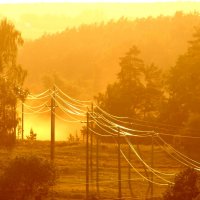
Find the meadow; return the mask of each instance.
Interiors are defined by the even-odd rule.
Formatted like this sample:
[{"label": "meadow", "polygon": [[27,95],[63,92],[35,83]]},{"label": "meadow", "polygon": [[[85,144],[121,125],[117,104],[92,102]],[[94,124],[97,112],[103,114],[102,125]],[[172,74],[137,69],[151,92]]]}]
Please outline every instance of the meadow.
[{"label": "meadow", "polygon": [[[85,187],[86,157],[85,144],[82,142],[56,142],[55,153],[55,158],[54,162],[57,170],[58,178],[55,186],[51,190],[50,199],[64,200],[69,199],[85,199]],[[115,144],[111,144],[101,143],[99,149],[99,199],[117,199],[118,192],[117,145]],[[25,142],[18,142],[13,149],[0,149],[0,168],[2,171],[9,161],[17,156],[25,156],[33,154],[46,159],[50,159],[50,142],[46,141],[36,141],[32,144],[29,143]],[[131,171],[131,180],[128,182],[128,163],[121,155],[121,166],[122,178],[121,182],[122,186],[122,193],[123,199],[150,199],[150,190],[147,196],[147,191],[149,187],[149,183],[138,175],[132,168]],[[167,173],[178,173],[182,168],[177,162],[172,159],[159,147],[155,145],[154,150],[154,169]],[[95,144],[93,147],[93,167],[92,180],[90,180],[90,193],[93,199],[97,199],[96,182],[96,169]],[[140,145],[141,155],[144,160],[149,164],[151,163],[151,145]],[[144,167],[138,159],[132,154],[130,159],[132,164],[141,174],[145,176],[145,172]],[[160,186],[154,185],[154,199],[162,199],[161,197],[167,186]],[[128,152],[128,146],[124,144],[120,147],[126,156]],[[154,181],[161,182],[158,178],[154,177]],[[131,182],[131,192],[129,185]],[[151,177],[150,172],[147,176]],[[170,177],[164,177],[168,179]],[[173,182],[173,177],[171,179]]]}]

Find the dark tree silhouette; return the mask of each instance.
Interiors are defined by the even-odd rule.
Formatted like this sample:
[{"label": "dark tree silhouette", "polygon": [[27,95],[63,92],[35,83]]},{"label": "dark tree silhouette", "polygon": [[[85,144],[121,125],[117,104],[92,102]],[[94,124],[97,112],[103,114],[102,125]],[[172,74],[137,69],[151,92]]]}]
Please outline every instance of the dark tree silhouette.
[{"label": "dark tree silhouette", "polygon": [[16,134],[16,128],[18,120],[16,113],[16,109],[17,99],[24,99],[27,92],[22,89],[23,82],[26,76],[26,72],[22,68],[22,67],[16,64],[18,45],[22,45],[23,41],[20,33],[15,29],[14,25],[10,23],[6,20],[1,21],[0,26],[0,144],[7,145],[13,144],[15,142]]},{"label": "dark tree silhouette", "polygon": [[149,66],[144,64],[142,60],[139,57],[139,51],[136,46],[132,46],[129,50],[124,57],[120,58],[120,65],[121,69],[117,76],[117,80],[112,84],[108,85],[107,89],[105,94],[99,94],[96,99],[98,104],[103,108],[112,114],[125,116],[132,117],[138,117],[142,119],[154,119],[158,117],[159,113],[159,106],[163,98],[162,86],[161,81],[161,71],[153,64]]},{"label": "dark tree silhouette", "polygon": [[30,156],[26,157],[17,157],[13,159],[0,177],[0,200],[24,200],[35,197],[37,199],[41,199],[42,196],[47,196],[49,189],[49,187],[54,185],[56,177],[55,169],[52,164],[47,161],[34,156]]},{"label": "dark tree silhouette", "polygon": [[190,168],[187,169],[179,173],[175,178],[175,184],[171,186],[169,186],[163,196],[163,200],[191,200],[195,198],[199,193],[199,188],[198,190],[197,182],[199,179],[199,175],[194,169]]}]

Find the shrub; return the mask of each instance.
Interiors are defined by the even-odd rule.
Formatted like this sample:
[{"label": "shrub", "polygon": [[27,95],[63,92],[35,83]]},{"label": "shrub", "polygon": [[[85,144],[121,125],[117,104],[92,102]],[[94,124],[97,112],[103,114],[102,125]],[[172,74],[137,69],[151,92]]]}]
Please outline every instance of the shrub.
[{"label": "shrub", "polygon": [[56,177],[55,169],[52,164],[45,160],[43,160],[35,156],[29,156],[27,157],[17,157],[13,160],[10,163],[0,177],[0,200],[25,200],[34,198],[41,199],[42,196],[47,196],[50,186],[54,186]]},{"label": "shrub", "polygon": [[195,170],[191,168],[187,168],[187,169],[179,173],[175,178],[175,184],[168,187],[168,188],[164,194],[163,197],[164,200],[191,200],[196,197],[199,193],[197,183],[199,179],[199,174]]}]

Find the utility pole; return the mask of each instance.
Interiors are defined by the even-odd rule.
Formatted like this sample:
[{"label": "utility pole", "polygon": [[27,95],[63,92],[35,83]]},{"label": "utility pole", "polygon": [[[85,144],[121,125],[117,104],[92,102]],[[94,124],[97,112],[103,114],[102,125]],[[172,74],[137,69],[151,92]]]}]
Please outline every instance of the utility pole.
[{"label": "utility pole", "polygon": [[120,130],[118,127],[118,199],[121,199],[122,198],[121,185],[121,149],[120,134]]},{"label": "utility pole", "polygon": [[96,187],[97,197],[99,197],[99,138],[97,134],[96,136]]},{"label": "utility pole", "polygon": [[22,125],[22,128],[21,126],[22,130],[21,129],[22,133],[21,131],[22,135],[22,141],[24,138],[24,102],[22,100],[22,123],[21,121]]},{"label": "utility pole", "polygon": [[[151,168],[155,167],[154,166],[154,138],[152,137],[154,137],[152,133],[151,144]],[[154,192],[153,177],[153,171],[151,174],[151,182],[152,180],[151,185],[151,199],[153,199]]]},{"label": "utility pole", "polygon": [[14,125],[13,123],[14,127],[14,142],[16,142],[16,123],[15,125],[16,117],[16,105],[14,105],[13,108],[13,119]]},{"label": "utility pole", "polygon": [[86,139],[86,200],[90,199],[89,198],[89,114],[87,111],[87,124]]},{"label": "utility pole", "polygon": [[[90,174],[91,184],[93,181],[93,134],[94,133],[90,132]],[[93,110],[93,104],[92,102],[91,109],[91,114],[92,118],[91,123],[91,129],[93,129],[93,121],[92,120],[94,119]]]},{"label": "utility pole", "polygon": [[[131,196],[132,198],[134,196],[132,188],[131,172],[131,167],[129,163],[128,164],[128,183]],[[131,148],[128,144],[128,160],[131,161]]]},{"label": "utility pole", "polygon": [[55,151],[55,87],[54,85],[53,92],[51,99],[51,147],[50,149],[51,161],[54,161]]}]

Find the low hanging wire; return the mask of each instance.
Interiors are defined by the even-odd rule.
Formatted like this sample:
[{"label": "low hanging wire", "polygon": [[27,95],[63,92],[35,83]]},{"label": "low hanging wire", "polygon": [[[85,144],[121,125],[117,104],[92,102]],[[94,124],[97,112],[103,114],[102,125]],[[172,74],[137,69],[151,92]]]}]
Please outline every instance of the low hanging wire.
[{"label": "low hanging wire", "polygon": [[[111,114],[107,112],[101,108],[96,104],[94,102],[94,106],[103,113],[104,113],[105,116],[111,117],[111,119],[116,120],[117,120],[122,123],[126,123],[128,124],[146,126],[144,127],[148,126],[144,124],[138,124],[131,122],[130,123],[130,119],[134,119],[132,118],[126,117],[122,117],[114,115]],[[74,98],[71,97],[62,91],[59,87],[55,85],[55,88],[68,99],[75,103],[79,103],[75,105],[73,105],[71,102],[71,105],[74,106],[80,106],[80,104],[86,108],[88,108],[89,104],[93,101],[86,101],[78,100]],[[51,90],[47,90],[39,94],[31,94],[33,98],[34,96],[36,100],[40,98],[45,98],[51,96],[53,91]],[[196,136],[182,135],[173,134],[165,133],[160,133],[160,135],[166,135],[174,137],[174,136],[178,137],[182,137],[196,139],[200,139],[200,137]],[[168,127],[178,128],[178,126],[173,126],[168,124],[156,123],[164,126],[170,126]],[[118,119],[129,119],[129,122],[123,121]],[[152,123],[147,121],[141,120],[136,120],[139,121],[145,122],[148,123]],[[41,96],[47,93],[51,93],[49,95],[45,95],[44,97]],[[165,128],[164,128],[156,127],[160,129],[164,129],[169,130]],[[151,126],[152,128],[156,128],[155,126]],[[78,110],[79,108],[75,109]],[[116,124],[115,122],[112,123]],[[121,127],[124,128],[124,126]],[[63,97],[62,99],[64,100]],[[70,105],[70,102],[68,102],[69,103]],[[119,126],[121,126],[120,124]],[[60,99],[60,96],[59,97]],[[34,98],[33,99],[34,101]]]},{"label": "low hanging wire", "polygon": [[[134,125],[134,123],[125,121],[122,121],[130,119],[127,117],[122,117],[113,115],[108,113],[98,106],[99,105],[94,104],[95,106],[102,114],[95,112],[90,115],[95,123],[102,131],[106,132],[106,134],[101,134],[91,129],[89,129],[100,136],[106,137],[110,136],[114,137],[118,134],[118,129],[120,129],[120,135],[125,137],[127,141],[126,141],[138,158],[150,171],[164,175],[167,175],[167,174],[156,170],[152,168],[148,165],[146,163],[137,153],[130,142],[127,138],[127,136],[140,137],[151,137],[155,133],[154,131],[138,130],[124,126],[116,122]],[[28,96],[28,100],[38,100],[43,99],[49,97],[54,99],[59,108],[73,120],[69,120],[66,118],[60,116],[56,113],[54,113],[58,119],[68,122],[81,122],[81,120],[71,116],[74,115],[80,117],[86,117],[86,113],[88,109],[89,105],[92,101],[81,101],[73,98],[66,94],[60,89],[55,85],[56,90],[65,97],[62,97],[51,90],[47,90],[39,94],[35,95],[32,94]],[[156,138],[160,140],[159,144],[162,143],[164,144],[163,149],[169,152],[166,148],[173,150],[176,156],[172,157],[186,166],[191,166],[195,169],[200,171],[200,163],[192,159],[178,151],[170,145],[162,138],[159,136],[166,135],[180,137],[190,138],[195,139],[199,139],[200,137],[180,135],[164,133],[156,133]],[[52,109],[49,108],[43,112],[43,110],[46,106],[42,107],[48,102],[42,104],[37,106],[32,106],[25,104],[24,105],[28,109],[33,112],[24,112],[24,114],[38,114],[48,112]],[[34,110],[39,107],[41,109]],[[84,108],[87,109],[87,110],[82,109]],[[167,182],[171,183],[170,181]],[[123,156],[123,151],[122,154]],[[173,174],[168,174],[169,175]]]}]

